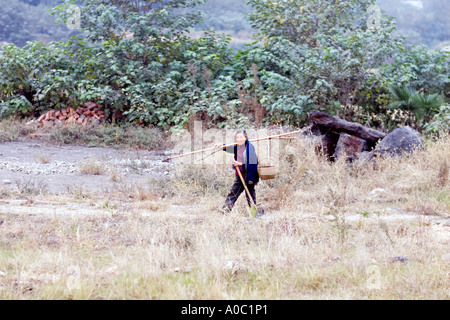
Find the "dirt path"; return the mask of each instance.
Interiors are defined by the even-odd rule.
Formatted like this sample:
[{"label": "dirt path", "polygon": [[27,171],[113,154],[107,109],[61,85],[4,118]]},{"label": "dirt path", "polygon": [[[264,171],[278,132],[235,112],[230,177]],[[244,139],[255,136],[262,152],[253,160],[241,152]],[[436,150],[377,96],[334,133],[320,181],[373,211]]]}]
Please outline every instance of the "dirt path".
[{"label": "dirt path", "polygon": [[[174,165],[162,162],[164,155],[142,150],[117,150],[112,148],[76,146],[60,146],[48,145],[37,142],[8,142],[0,144],[0,183],[6,188],[16,188],[27,183],[32,184],[36,187],[43,187],[48,193],[62,193],[73,187],[82,186],[85,191],[96,192],[112,188],[116,182],[112,177],[118,175],[123,179],[136,182],[144,182],[153,177],[170,177],[174,172]],[[83,173],[83,168],[89,172],[89,166],[94,164],[102,170],[101,174],[93,174]]]}]

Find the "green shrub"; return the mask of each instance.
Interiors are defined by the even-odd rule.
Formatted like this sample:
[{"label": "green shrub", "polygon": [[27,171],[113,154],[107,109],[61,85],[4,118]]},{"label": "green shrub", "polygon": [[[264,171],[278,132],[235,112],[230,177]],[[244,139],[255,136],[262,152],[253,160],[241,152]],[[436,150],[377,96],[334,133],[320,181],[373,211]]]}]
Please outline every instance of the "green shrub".
[{"label": "green shrub", "polygon": [[425,124],[424,127],[425,132],[432,133],[436,133],[440,132],[449,133],[450,131],[450,105],[442,105],[434,116],[430,122]]}]

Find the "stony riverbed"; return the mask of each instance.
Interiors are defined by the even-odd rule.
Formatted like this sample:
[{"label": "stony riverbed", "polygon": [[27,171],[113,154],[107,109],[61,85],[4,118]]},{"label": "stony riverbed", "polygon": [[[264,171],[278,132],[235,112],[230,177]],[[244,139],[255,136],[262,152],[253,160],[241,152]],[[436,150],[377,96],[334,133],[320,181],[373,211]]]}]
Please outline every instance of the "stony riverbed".
[{"label": "stony riverbed", "polygon": [[164,155],[144,150],[117,150],[113,148],[77,146],[58,146],[29,142],[8,142],[0,144],[0,182],[5,186],[17,185],[22,181],[33,181],[47,185],[47,192],[56,193],[81,183],[86,190],[96,191],[111,187],[115,182],[112,176],[116,176],[137,182],[144,182],[148,179],[158,177],[162,178],[172,176],[175,171],[174,164],[162,162]]}]

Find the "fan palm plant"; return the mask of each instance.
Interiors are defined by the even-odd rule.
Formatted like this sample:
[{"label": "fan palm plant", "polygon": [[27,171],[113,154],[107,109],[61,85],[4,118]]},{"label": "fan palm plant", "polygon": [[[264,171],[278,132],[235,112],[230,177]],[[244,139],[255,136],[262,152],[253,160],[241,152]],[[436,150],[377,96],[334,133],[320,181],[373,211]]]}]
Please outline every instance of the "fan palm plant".
[{"label": "fan palm plant", "polygon": [[414,105],[417,111],[416,117],[420,123],[427,118],[431,118],[439,109],[443,102],[444,102],[442,98],[439,94],[426,94],[416,93],[411,98]]},{"label": "fan palm plant", "polygon": [[438,94],[423,94],[418,92],[412,88],[408,86],[404,86],[390,85],[389,88],[390,93],[394,96],[397,101],[393,102],[388,105],[388,108],[393,109],[400,109],[410,111],[413,113],[416,118],[419,125],[422,125],[425,118],[433,115],[439,108],[443,101],[442,97]]}]

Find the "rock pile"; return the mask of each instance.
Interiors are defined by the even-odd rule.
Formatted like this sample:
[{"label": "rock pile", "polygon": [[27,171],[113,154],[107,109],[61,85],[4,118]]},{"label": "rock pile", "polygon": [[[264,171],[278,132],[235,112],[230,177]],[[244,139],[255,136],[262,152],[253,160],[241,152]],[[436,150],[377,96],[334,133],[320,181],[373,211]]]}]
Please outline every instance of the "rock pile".
[{"label": "rock pile", "polygon": [[57,110],[53,109],[41,115],[37,120],[37,122],[44,125],[67,124],[79,124],[84,126],[87,124],[92,124],[96,125],[101,123],[105,121],[105,113],[96,103],[92,102],[86,102],[82,106],[75,109],[70,107]]}]

